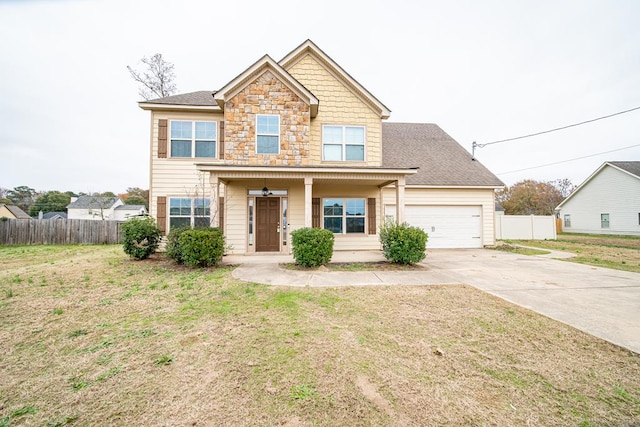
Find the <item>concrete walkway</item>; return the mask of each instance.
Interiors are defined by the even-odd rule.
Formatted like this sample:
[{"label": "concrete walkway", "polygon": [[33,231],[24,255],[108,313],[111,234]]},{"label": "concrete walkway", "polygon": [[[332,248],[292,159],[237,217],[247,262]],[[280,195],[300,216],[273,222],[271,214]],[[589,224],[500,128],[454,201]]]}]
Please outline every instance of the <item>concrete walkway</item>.
[{"label": "concrete walkway", "polygon": [[[426,258],[421,265],[427,268],[421,271],[361,271],[353,272],[288,270],[280,267],[280,263],[293,263],[292,256],[224,256],[223,263],[239,265],[232,275],[241,280],[279,286],[335,287],[342,286],[464,284],[470,285],[513,303],[560,321],[588,333],[640,354],[640,274],[583,265],[551,258],[567,255],[562,253],[549,254],[545,256],[527,256],[486,249],[438,250],[429,250]],[[385,260],[380,252],[335,252],[332,262],[358,261],[363,262]]]}]

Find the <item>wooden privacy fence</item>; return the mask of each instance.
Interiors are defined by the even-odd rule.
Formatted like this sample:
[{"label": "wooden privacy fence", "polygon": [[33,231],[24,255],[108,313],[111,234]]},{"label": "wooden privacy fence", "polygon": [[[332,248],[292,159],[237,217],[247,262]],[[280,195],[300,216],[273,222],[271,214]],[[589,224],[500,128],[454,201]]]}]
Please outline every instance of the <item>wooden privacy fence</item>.
[{"label": "wooden privacy fence", "polygon": [[54,244],[117,244],[121,242],[121,225],[124,223],[119,221],[97,220],[62,219],[25,220],[9,219],[0,221],[0,244],[7,245]]}]

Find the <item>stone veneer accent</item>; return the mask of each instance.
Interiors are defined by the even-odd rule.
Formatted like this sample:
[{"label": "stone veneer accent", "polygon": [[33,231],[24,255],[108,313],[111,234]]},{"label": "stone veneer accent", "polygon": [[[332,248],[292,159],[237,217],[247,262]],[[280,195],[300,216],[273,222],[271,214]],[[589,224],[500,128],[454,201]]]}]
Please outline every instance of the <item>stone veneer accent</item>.
[{"label": "stone veneer accent", "polygon": [[[310,124],[310,109],[308,104],[300,98],[284,84],[271,71],[266,70],[263,74],[226,102],[224,112],[225,125],[224,130],[224,160],[226,164],[245,165],[283,165],[300,166],[309,164]],[[276,155],[256,154],[256,114],[278,114],[280,118],[280,152]]]}]

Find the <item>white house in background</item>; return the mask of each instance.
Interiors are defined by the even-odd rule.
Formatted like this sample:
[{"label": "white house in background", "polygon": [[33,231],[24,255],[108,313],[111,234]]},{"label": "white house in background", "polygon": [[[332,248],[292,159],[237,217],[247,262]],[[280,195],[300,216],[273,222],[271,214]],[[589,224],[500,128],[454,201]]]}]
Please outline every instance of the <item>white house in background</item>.
[{"label": "white house in background", "polygon": [[640,161],[610,161],[603,164],[590,176],[568,197],[555,208],[562,220],[563,232],[605,234],[634,235],[640,235]]},{"label": "white house in background", "polygon": [[86,196],[81,196],[76,198],[72,196],[71,202],[67,207],[67,215],[68,219],[108,220],[116,220],[116,208],[125,204],[120,198],[116,197]]},{"label": "white house in background", "polygon": [[142,205],[130,205],[122,204],[124,205],[117,206],[114,211],[115,215],[114,220],[123,221],[127,220],[133,217],[139,216],[143,216],[148,214],[146,207]]}]

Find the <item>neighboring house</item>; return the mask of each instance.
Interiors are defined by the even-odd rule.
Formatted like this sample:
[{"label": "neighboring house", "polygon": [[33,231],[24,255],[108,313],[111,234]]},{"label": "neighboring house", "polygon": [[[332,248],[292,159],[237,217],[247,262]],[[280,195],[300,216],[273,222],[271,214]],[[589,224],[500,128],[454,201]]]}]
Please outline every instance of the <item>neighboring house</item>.
[{"label": "neighboring house", "polygon": [[44,213],[40,212],[39,219],[67,219],[67,213],[63,212],[50,212]]},{"label": "neighboring house", "polygon": [[494,193],[504,184],[435,124],[383,123],[390,115],[390,110],[313,43],[307,40],[278,62],[265,55],[217,91],[200,91],[140,102],[140,107],[151,112],[150,211],[164,234],[172,227],[186,225],[216,225],[223,230],[231,253],[291,252],[290,231],[304,227],[322,227],[335,233],[335,250],[379,250],[378,229],[388,216],[423,227],[429,234],[428,247],[480,247],[494,244]]},{"label": "neighboring house", "polygon": [[606,234],[640,235],[640,161],[610,161],[603,164],[578,187],[574,192],[558,205],[556,209],[562,222],[563,232]]},{"label": "neighboring house", "polygon": [[14,205],[0,204],[0,218],[19,219],[31,219],[31,217],[20,208]]},{"label": "neighboring house", "polygon": [[140,216],[144,216],[148,214],[147,208],[143,205],[128,205],[124,204],[116,207],[115,210],[115,215],[113,219],[123,221],[133,217]]},{"label": "neighboring house", "polygon": [[81,196],[79,197],[72,197],[71,202],[67,207],[67,215],[68,219],[110,220],[117,220],[115,211],[118,206],[124,205],[123,201],[117,197],[85,196]]}]

